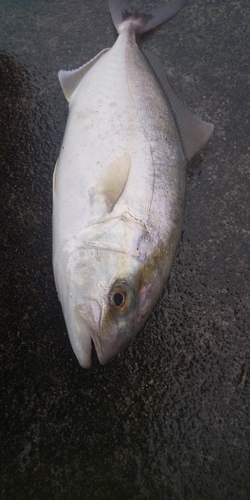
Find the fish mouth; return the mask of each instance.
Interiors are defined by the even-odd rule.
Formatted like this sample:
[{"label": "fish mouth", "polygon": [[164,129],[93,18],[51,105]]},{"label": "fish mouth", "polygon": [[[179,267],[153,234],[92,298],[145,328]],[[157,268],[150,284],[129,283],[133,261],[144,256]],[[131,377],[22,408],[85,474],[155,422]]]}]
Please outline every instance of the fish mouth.
[{"label": "fish mouth", "polygon": [[[94,345],[99,362],[103,365],[105,364],[116,355],[115,348],[113,353],[108,349],[109,352],[105,352],[106,350],[103,345],[101,338],[101,321],[102,311],[100,306],[98,302],[94,300],[89,300],[76,307],[77,316],[82,338],[88,335],[90,341],[92,340]],[[77,356],[79,363],[83,366],[80,359],[83,357],[84,353],[82,353],[80,348],[77,354],[75,349],[75,352]],[[89,360],[88,366],[91,366],[91,351],[90,349]]]},{"label": "fish mouth", "polygon": [[99,304],[94,300],[89,300],[75,307],[74,316],[74,324],[73,333],[74,334],[70,335],[71,344],[80,365],[84,368],[89,368],[91,365],[91,353],[92,349],[91,338],[95,345],[97,352],[96,341],[96,333],[99,329],[101,314],[101,308]]},{"label": "fish mouth", "polygon": [[94,343],[98,359],[101,365],[105,365],[106,364],[113,359],[126,347],[127,343],[125,345],[121,346],[111,345],[110,341],[108,344],[104,344],[98,339],[92,337],[92,339]]},{"label": "fish mouth", "polygon": [[96,331],[92,337],[100,364],[105,365],[119,354],[130,342],[134,336],[134,332],[129,335],[128,327],[121,328],[116,324],[112,324],[112,326],[105,322],[101,327],[98,333]]},{"label": "fish mouth", "polygon": [[[91,341],[93,341],[98,359],[100,364],[104,365],[118,355],[129,343],[134,335],[129,336],[126,327],[121,328],[116,324],[112,324],[112,326],[108,323],[102,321],[102,309],[98,302],[94,300],[90,300],[76,307],[79,320],[78,321],[81,332],[81,338],[88,336]],[[79,362],[83,367],[81,360],[84,355],[74,349]],[[91,366],[91,349],[90,349],[88,366]],[[86,368],[86,362],[84,366]]]}]

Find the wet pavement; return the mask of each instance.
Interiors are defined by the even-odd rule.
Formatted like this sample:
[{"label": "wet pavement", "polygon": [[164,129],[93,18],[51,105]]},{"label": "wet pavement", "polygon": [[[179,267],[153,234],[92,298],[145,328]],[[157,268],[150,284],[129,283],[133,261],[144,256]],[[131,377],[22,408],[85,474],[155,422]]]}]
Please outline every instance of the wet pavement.
[{"label": "wet pavement", "polygon": [[[159,56],[176,91],[196,114],[214,123],[215,131],[209,145],[189,164],[186,214],[182,237],[174,267],[168,284],[144,329],[127,349],[106,366],[102,367],[94,356],[91,370],[82,370],[72,352],[54,285],[51,261],[51,186],[53,169],[59,152],[67,115],[67,105],[57,79],[57,69],[72,69],[78,67],[102,49],[113,44],[116,37],[105,1],[84,0],[65,2],[54,0],[27,1],[1,0],[0,63],[1,118],[0,135],[0,216],[2,221],[0,295],[1,339],[0,465],[1,469],[1,498],[5,500],[79,500],[248,500],[250,493],[250,354],[249,343],[250,321],[250,198],[249,47],[250,5],[242,0],[230,0],[226,2],[190,0],[181,13],[145,39],[145,45]],[[133,3],[149,8],[157,2],[146,1]]]}]

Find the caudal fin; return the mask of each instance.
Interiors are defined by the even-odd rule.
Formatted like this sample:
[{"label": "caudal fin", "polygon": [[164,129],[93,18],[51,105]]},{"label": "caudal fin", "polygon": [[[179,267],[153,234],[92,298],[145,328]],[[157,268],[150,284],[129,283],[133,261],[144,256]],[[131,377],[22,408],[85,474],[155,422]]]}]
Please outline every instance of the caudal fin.
[{"label": "caudal fin", "polygon": [[138,33],[141,34],[153,29],[173,17],[178,11],[182,9],[186,1],[187,0],[175,0],[167,4],[154,9],[149,13],[145,13],[139,14],[138,12],[134,12],[130,5],[124,0],[109,0],[109,7],[112,19],[118,33],[121,31],[121,27],[124,21],[130,19],[134,21],[137,28]]}]

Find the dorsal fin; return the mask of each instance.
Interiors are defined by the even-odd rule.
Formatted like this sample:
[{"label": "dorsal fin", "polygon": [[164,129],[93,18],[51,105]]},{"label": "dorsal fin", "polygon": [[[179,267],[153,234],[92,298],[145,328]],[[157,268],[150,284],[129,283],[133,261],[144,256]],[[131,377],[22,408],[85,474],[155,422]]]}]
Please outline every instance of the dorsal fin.
[{"label": "dorsal fin", "polygon": [[179,131],[180,136],[184,153],[188,161],[189,160],[198,153],[203,146],[207,143],[212,133],[214,128],[213,124],[204,121],[192,114],[180,100],[168,81],[163,69],[156,56],[147,50],[144,51],[144,52],[151,66],[159,80],[166,94],[168,102],[176,122],[177,127]]},{"label": "dorsal fin", "polygon": [[67,100],[70,101],[71,96],[75,91],[85,76],[88,72],[101,57],[110,49],[107,48],[103,50],[92,59],[85,64],[79,68],[74,70],[61,70],[58,72],[58,76],[62,89]]},{"label": "dorsal fin", "polygon": [[94,213],[95,212],[99,211],[104,205],[107,212],[110,213],[113,209],[114,206],[120,197],[126,185],[128,179],[131,163],[131,158],[129,154],[125,153],[110,163],[101,174],[97,181],[97,184],[91,189],[89,193]]}]

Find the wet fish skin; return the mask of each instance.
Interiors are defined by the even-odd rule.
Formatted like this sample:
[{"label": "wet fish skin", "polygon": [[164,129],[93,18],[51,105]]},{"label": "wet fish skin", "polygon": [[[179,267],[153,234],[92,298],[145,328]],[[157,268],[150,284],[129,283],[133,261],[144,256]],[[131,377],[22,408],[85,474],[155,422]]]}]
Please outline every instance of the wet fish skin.
[{"label": "wet fish skin", "polygon": [[87,64],[75,71],[59,71],[59,78],[69,105],[69,114],[61,150],[54,174],[53,205],[53,265],[56,284],[72,346],[80,364],[87,369],[91,364],[91,339],[94,343],[99,360],[103,365],[124,348],[143,326],[156,302],[171,271],[182,228],[185,201],[187,161],[206,143],[212,132],[213,126],[193,116],[184,108],[168,83],[157,60],[150,54],[143,54],[137,44],[137,36],[172,17],[186,2],[179,0],[156,9],[149,15],[134,15],[129,5],[121,0],[109,0],[110,11],[119,35],[112,49],[105,49]]}]

